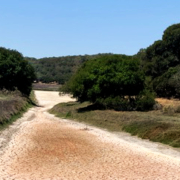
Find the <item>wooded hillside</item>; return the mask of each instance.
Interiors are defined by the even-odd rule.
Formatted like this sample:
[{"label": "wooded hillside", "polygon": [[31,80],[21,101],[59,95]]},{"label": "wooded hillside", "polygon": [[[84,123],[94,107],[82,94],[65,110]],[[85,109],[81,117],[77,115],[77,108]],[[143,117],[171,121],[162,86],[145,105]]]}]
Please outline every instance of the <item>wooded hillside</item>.
[{"label": "wooded hillside", "polygon": [[64,84],[65,82],[69,80],[69,79],[77,70],[85,61],[99,57],[103,55],[104,54],[98,54],[96,55],[85,55],[71,56],[57,57],[53,57],[38,59],[26,57],[26,61],[27,60],[31,63],[34,68],[37,75],[37,80],[45,83],[56,82],[60,84]]},{"label": "wooded hillside", "polygon": [[[150,88],[156,92],[157,96],[162,97],[166,97],[170,98],[171,97],[180,98],[180,53],[180,24],[175,24],[168,27],[164,32],[161,40],[156,40],[153,44],[146,48],[142,49],[136,54],[134,55],[135,59],[140,60],[140,68],[144,71],[146,78],[146,83]],[[60,57],[54,57],[38,59],[32,58],[26,58],[33,66],[37,75],[37,80],[45,83],[56,82],[60,84],[64,84],[66,82],[74,75],[84,62],[89,61],[87,60],[97,59],[105,55],[114,55],[112,54],[98,54],[96,55],[84,55]]]}]

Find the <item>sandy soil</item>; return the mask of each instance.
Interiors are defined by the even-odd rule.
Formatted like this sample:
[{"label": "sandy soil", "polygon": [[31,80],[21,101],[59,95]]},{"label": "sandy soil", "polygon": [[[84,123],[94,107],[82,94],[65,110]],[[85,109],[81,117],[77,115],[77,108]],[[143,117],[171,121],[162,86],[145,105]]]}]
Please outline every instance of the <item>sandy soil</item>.
[{"label": "sandy soil", "polygon": [[72,100],[69,96],[63,96],[59,97],[57,92],[51,92],[35,91],[39,103],[44,107],[31,108],[25,115],[6,130],[0,134],[0,180],[85,180],[120,180],[141,179],[152,180],[156,179],[169,180],[176,180],[180,179],[180,153],[176,150],[163,145],[142,140],[128,135],[124,133],[110,133],[104,130],[67,120],[57,118],[45,112],[51,107],[59,102],[64,102]]}]

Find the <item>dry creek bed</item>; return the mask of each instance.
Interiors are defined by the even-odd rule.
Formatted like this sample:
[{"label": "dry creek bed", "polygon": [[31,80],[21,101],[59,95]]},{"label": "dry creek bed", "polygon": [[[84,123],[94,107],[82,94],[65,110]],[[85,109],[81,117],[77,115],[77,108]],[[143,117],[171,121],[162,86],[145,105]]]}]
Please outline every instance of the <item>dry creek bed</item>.
[{"label": "dry creek bed", "polygon": [[41,107],[36,107],[32,108],[7,129],[0,133],[0,180],[126,180],[152,180],[156,179],[169,180],[176,180],[180,179],[180,152],[175,149],[169,147],[158,143],[154,143],[136,138],[124,133],[111,133],[105,130],[79,123],[55,117],[46,111],[59,102],[65,102],[74,100],[67,96],[59,96],[58,92],[34,91]]}]

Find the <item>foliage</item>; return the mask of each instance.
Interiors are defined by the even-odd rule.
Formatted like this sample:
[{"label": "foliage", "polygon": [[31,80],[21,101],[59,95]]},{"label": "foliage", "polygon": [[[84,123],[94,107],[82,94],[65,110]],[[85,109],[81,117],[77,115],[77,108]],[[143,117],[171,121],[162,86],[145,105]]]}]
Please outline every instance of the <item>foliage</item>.
[{"label": "foliage", "polygon": [[171,26],[170,26],[164,31],[163,40],[166,44],[166,46],[172,53],[178,57],[179,60],[180,58],[180,24],[175,24]]},{"label": "foliage", "polygon": [[52,57],[39,59],[31,58],[26,57],[26,59],[34,68],[37,75],[37,80],[42,82],[45,83],[58,82],[56,83],[62,84],[66,83],[70,78],[85,61],[96,58],[104,55],[102,54],[99,54],[95,55],[84,55],[74,56],[56,57]]},{"label": "foliage", "polygon": [[179,88],[179,79],[178,77],[180,68],[176,67],[180,64],[180,24],[173,24],[175,25],[170,26],[165,30],[161,40],[156,41],[150,46],[146,49],[141,49],[135,56],[140,58],[141,60],[141,65],[147,77],[148,75],[152,80],[150,84],[152,84],[155,92],[156,92],[159,97],[180,97]]},{"label": "foliage", "polygon": [[24,94],[29,95],[31,91],[32,87],[32,83],[35,78],[35,75],[33,67],[25,60],[24,60],[22,55],[18,52],[14,50],[9,50],[1,47],[0,50],[0,70],[1,68],[0,77],[0,89],[5,89],[3,88],[10,90],[15,90],[16,88]]},{"label": "foliage", "polygon": [[147,48],[146,53],[146,57],[144,65],[144,69],[146,73],[146,75],[151,76],[154,78],[155,78],[161,75],[167,71],[170,67],[174,67],[179,64],[179,60],[176,55],[171,52],[170,49],[168,49],[164,42],[165,41],[156,41],[154,44]]},{"label": "foliage", "polygon": [[168,71],[163,74],[164,75],[158,77],[153,80],[153,86],[155,91],[156,91],[159,96],[164,97],[171,98],[169,97],[179,98],[180,96],[180,66],[175,66],[177,67],[172,67],[168,69]]},{"label": "foliage", "polygon": [[139,95],[145,88],[145,77],[143,71],[139,67],[139,61],[129,56],[122,55],[106,56],[108,55],[92,60],[85,62],[75,75],[71,78],[69,82],[63,86],[60,90],[67,93],[68,92],[72,93],[74,97],[78,99],[78,101],[82,102],[86,101],[90,101],[100,106],[102,105],[107,108],[119,110],[131,110],[136,109],[136,99]]},{"label": "foliage", "polygon": [[123,98],[119,96],[115,96],[117,97],[108,97],[104,99],[102,98],[98,98],[96,102],[96,104],[100,105],[98,106],[102,106],[106,109],[113,109],[118,111],[122,110],[120,111],[132,110],[132,106],[131,108],[129,101],[128,103],[128,99]]},{"label": "foliage", "polygon": [[146,89],[147,90],[145,90],[141,93],[139,95],[137,99],[136,106],[137,110],[143,111],[148,110],[152,110],[153,106],[155,103],[155,94]]}]

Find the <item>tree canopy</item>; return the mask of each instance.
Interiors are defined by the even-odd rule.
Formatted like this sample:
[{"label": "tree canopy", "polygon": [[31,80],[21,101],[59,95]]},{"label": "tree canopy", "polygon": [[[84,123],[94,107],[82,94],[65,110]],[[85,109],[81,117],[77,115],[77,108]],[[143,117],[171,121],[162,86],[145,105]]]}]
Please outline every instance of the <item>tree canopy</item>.
[{"label": "tree canopy", "polygon": [[174,67],[178,65],[180,62],[180,24],[174,24],[166,29],[161,40],[156,41],[146,49],[145,54],[145,56],[141,59],[146,62],[143,63],[146,74],[151,76],[154,78],[159,76],[166,72],[170,67]]},{"label": "tree canopy", "polygon": [[[180,93],[178,93],[178,89],[175,84],[174,82],[178,84],[178,79],[176,77],[176,82],[171,80],[179,74],[179,68],[175,68],[180,65],[180,24],[175,24],[173,25],[168,27],[164,32],[161,40],[156,41],[146,49],[142,50],[139,51],[135,57],[139,57],[141,60],[141,64],[144,71],[146,75],[147,76],[151,77],[152,81],[152,85],[155,91],[159,97],[179,97],[180,99]],[[175,74],[175,70],[177,71]]]},{"label": "tree canopy", "polygon": [[33,68],[28,62],[29,61],[24,60],[23,56],[18,51],[6,49],[2,47],[0,49],[0,89],[5,89],[3,88],[10,90],[15,90],[16,88],[24,94],[29,95],[32,88],[32,82],[34,81],[35,77],[34,69]]},{"label": "tree canopy", "polygon": [[136,108],[138,98],[140,98],[140,94],[144,91],[145,87],[145,77],[144,72],[140,69],[138,60],[133,58],[129,56],[121,55],[116,55],[112,56],[105,56],[85,62],[82,66],[66,85],[63,86],[61,90],[64,92],[71,92],[76,99],[81,102],[86,101],[90,101],[96,104],[102,105],[108,107],[106,108],[120,109],[124,110],[129,109]]}]

